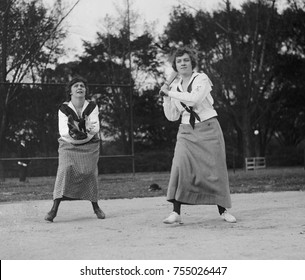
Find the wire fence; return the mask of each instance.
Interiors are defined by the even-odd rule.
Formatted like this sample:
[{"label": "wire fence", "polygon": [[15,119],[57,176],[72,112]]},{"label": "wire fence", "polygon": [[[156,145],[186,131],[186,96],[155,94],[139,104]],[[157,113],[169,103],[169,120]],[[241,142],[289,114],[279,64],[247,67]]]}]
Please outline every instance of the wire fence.
[{"label": "wire fence", "polygon": [[[61,83],[54,84],[52,83],[0,83],[1,90],[0,99],[0,106],[4,105],[6,98],[9,102],[5,109],[7,113],[5,117],[7,121],[1,149],[0,162],[0,178],[15,176],[18,168],[16,164],[20,158],[17,152],[17,147],[21,138],[26,139],[28,146],[28,153],[30,157],[26,158],[31,161],[31,170],[38,175],[43,174],[54,174],[54,170],[57,164],[58,136],[58,107],[65,99],[65,84]],[[131,85],[117,84],[89,84],[89,93],[87,98],[96,102],[100,110],[101,138],[101,143],[100,158],[106,161],[111,159],[113,161],[130,160],[130,172],[135,173],[133,129],[133,89]]]}]

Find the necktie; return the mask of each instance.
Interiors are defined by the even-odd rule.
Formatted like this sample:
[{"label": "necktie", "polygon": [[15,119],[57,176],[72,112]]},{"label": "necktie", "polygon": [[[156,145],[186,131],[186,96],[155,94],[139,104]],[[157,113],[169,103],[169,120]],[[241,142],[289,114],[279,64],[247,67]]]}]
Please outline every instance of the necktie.
[{"label": "necktie", "polygon": [[185,109],[189,114],[190,112],[190,117],[189,122],[194,130],[195,124],[195,119],[197,119],[200,123],[200,118],[197,113],[193,111],[193,107],[192,106],[188,107],[188,106],[181,102],[180,102],[181,104]]},{"label": "necktie", "polygon": [[[192,106],[188,106],[182,102],[180,102],[181,104],[184,108],[190,115],[189,123],[190,123],[193,129],[194,129],[195,125],[195,120],[196,118],[199,122],[201,121],[200,118],[197,113],[193,111],[193,107]],[[187,90],[190,94],[192,90],[192,84],[194,80],[197,76],[197,74],[192,80],[187,89]],[[181,92],[178,86],[177,89],[180,93]]]}]

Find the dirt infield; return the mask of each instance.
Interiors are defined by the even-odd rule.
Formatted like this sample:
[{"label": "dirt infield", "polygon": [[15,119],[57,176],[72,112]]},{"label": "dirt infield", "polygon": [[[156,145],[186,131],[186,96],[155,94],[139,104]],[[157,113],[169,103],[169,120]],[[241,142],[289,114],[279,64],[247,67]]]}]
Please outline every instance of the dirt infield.
[{"label": "dirt infield", "polygon": [[166,225],[161,222],[171,211],[171,205],[165,201],[164,197],[106,200],[99,203],[108,217],[104,220],[98,220],[93,213],[90,203],[85,201],[64,201],[59,210],[58,216],[52,224],[44,221],[44,216],[51,206],[51,201],[43,200],[0,204],[0,260],[54,260],[78,260],[107,260],[158,260],[167,259],[214,260],[219,259],[228,260],[232,259],[245,260],[305,260],[305,192],[275,192],[232,195],[233,207],[231,211],[237,218],[237,224],[229,224],[220,219],[215,206],[184,206],[182,210],[183,225]]}]

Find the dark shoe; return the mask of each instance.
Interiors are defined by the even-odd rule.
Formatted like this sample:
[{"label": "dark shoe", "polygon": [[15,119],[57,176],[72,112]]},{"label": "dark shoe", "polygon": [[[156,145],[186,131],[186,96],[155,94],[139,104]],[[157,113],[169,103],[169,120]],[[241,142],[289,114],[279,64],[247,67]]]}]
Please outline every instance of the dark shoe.
[{"label": "dark shoe", "polygon": [[105,217],[106,217],[104,212],[99,208],[95,210],[94,211],[94,212],[96,215],[98,219],[105,219]]},{"label": "dark shoe", "polygon": [[53,220],[56,216],[56,211],[52,210],[49,212],[48,212],[44,219],[47,221],[52,222],[53,222]]}]

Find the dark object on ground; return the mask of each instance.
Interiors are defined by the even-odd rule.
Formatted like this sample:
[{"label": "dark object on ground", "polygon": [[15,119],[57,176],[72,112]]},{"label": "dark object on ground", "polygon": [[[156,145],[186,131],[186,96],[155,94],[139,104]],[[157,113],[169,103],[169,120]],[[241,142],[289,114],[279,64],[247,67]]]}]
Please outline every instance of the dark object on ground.
[{"label": "dark object on ground", "polygon": [[158,184],[154,183],[149,186],[149,191],[155,191],[162,190],[160,186]]}]

